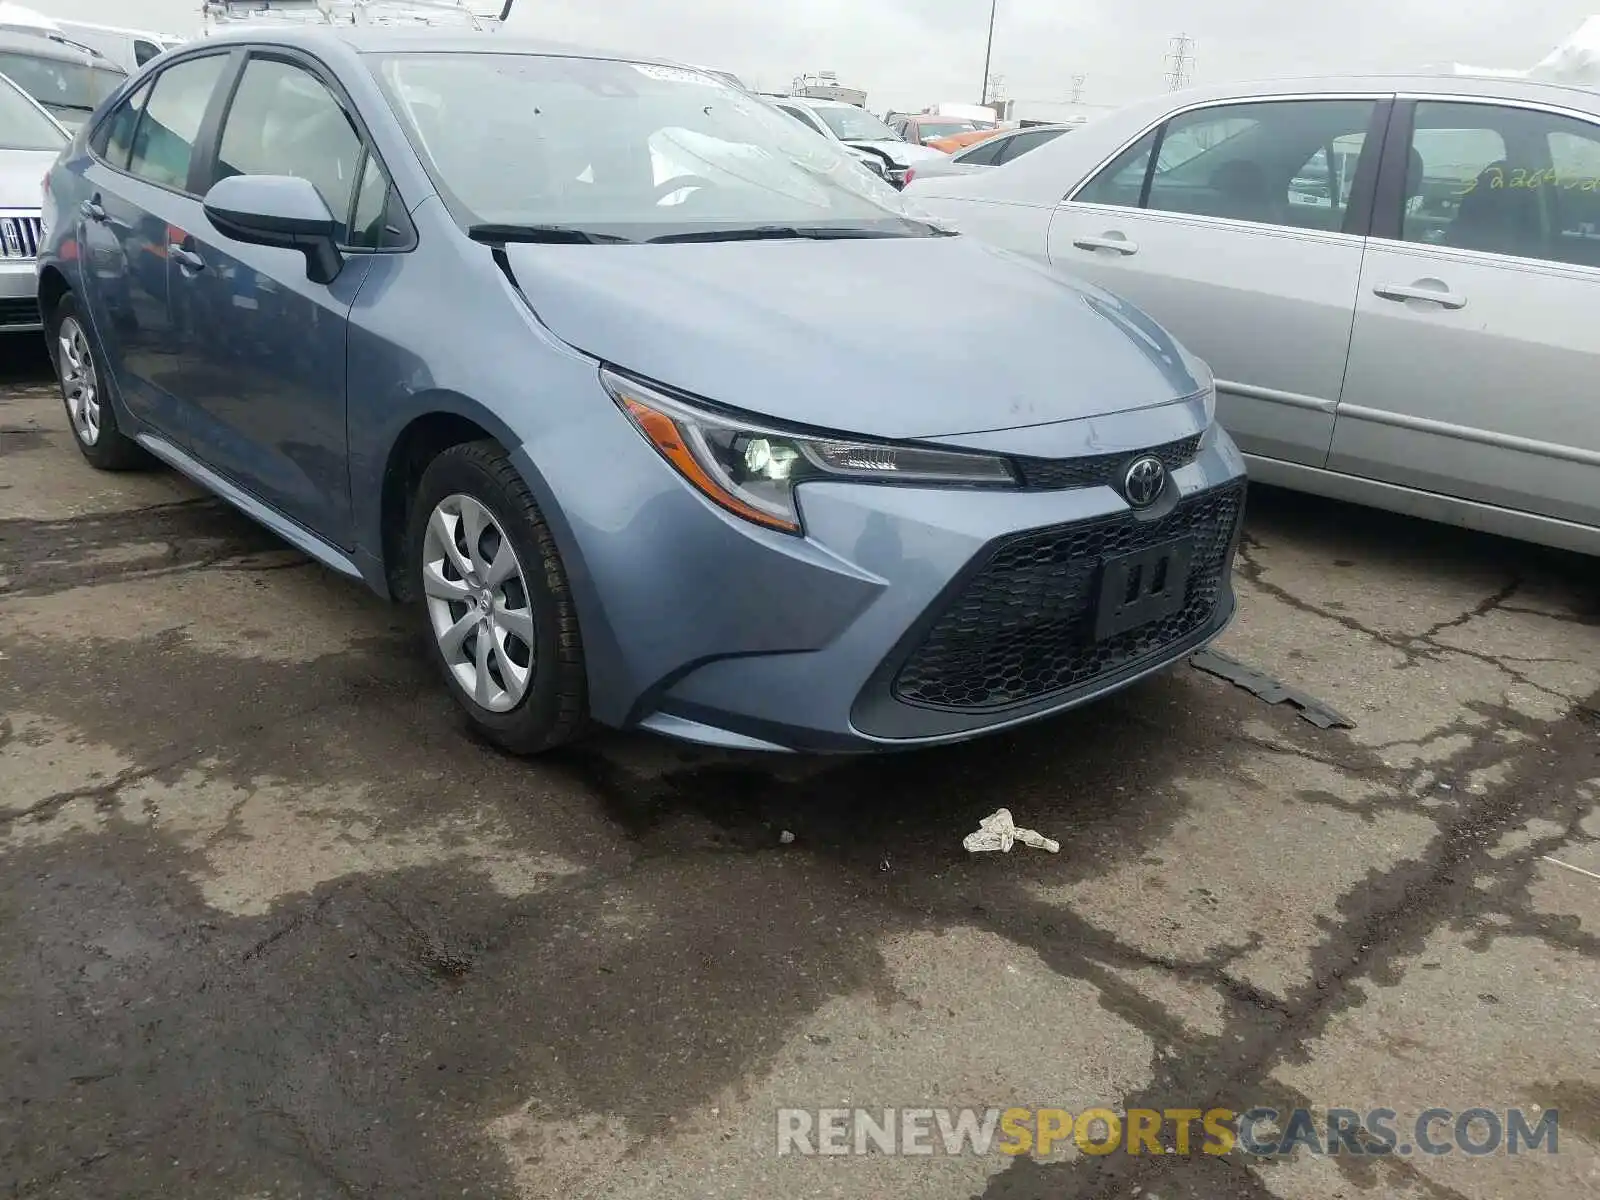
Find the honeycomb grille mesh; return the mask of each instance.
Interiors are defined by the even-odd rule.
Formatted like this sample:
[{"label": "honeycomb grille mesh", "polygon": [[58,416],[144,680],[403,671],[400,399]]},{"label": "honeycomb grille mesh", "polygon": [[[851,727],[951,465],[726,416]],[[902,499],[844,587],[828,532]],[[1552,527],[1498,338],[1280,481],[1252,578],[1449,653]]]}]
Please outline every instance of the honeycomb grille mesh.
[{"label": "honeycomb grille mesh", "polygon": [[1198,453],[1202,435],[1197,434],[1180,440],[1153,447],[1148,450],[1063,459],[1031,458],[1023,457],[1013,459],[1021,473],[1023,485],[1027,490],[1061,490],[1106,485],[1121,488],[1120,472],[1134,458],[1147,453],[1160,459],[1170,472],[1192,461]]},{"label": "honeycomb grille mesh", "polygon": [[[1229,565],[1234,534],[1243,513],[1244,485],[1238,483],[1192,495],[1158,521],[1141,522],[1128,515],[1034,531],[1002,541],[982,568],[957,593],[898,672],[892,691],[906,703],[945,709],[988,709],[1032,701],[1085,685],[1167,650],[1200,630],[1213,618]],[[1094,632],[1102,560],[1187,536],[1195,542],[1183,606],[1171,615],[1097,641]]]}]

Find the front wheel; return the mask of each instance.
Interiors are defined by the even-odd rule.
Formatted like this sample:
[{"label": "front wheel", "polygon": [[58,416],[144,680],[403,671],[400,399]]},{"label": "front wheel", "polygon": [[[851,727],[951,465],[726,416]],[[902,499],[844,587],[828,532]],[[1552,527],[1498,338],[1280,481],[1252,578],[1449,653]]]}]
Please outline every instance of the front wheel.
[{"label": "front wheel", "polygon": [[101,470],[130,470],[153,465],[145,450],[118,429],[115,413],[104,383],[106,377],[90,339],[75,296],[68,292],[59,300],[49,318],[50,345],[67,415],[79,450],[90,464]]},{"label": "front wheel", "polygon": [[587,721],[586,678],[576,611],[561,558],[548,527],[525,483],[494,442],[482,441],[458,445],[437,456],[424,472],[414,501],[408,534],[409,562],[426,639],[452,693],[481,734],[514,753],[533,754],[553,748],[575,737]]}]

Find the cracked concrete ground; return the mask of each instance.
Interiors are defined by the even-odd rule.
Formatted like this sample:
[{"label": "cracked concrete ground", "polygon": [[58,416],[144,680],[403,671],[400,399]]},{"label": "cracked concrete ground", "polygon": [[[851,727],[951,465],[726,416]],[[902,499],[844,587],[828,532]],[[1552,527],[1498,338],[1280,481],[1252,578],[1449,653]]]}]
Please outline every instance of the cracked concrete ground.
[{"label": "cracked concrete ground", "polygon": [[[102,476],[80,462],[39,358],[0,381],[0,1188],[11,1197],[918,1197],[1186,1197],[1559,1199],[1600,1192],[1600,581],[1592,562],[1266,490],[1255,494],[1239,576],[1242,614],[1220,648],[1332,704],[1357,727],[1326,732],[1198,670],[1178,669],[1080,712],[1007,736],[936,752],[857,761],[744,758],[611,734],[534,763],[509,760],[469,738],[420,656],[405,615],[326,573],[168,473]],[[845,1106],[1199,1107],[1559,1109],[1560,1153],[1466,1157],[976,1156],[777,1158],[775,1110]],[[998,805],[1062,843],[1062,853],[967,856],[959,840]]]}]

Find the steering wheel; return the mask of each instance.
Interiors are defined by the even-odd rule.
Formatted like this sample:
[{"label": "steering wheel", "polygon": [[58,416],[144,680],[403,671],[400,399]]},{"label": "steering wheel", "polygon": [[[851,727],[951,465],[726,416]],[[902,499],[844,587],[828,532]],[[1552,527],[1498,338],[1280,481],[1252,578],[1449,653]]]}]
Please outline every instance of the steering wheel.
[{"label": "steering wheel", "polygon": [[715,187],[714,183],[707,178],[695,175],[680,175],[665,180],[655,187],[655,202],[658,204],[667,197],[681,190],[688,188]]}]

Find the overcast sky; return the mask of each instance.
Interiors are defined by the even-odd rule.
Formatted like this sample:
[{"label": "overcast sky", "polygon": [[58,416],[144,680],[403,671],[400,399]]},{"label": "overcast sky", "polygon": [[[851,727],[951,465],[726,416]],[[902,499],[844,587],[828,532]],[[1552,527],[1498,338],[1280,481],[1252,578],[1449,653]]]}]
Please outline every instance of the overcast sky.
[{"label": "overcast sky", "polygon": [[[1337,4],[1269,0],[998,0],[992,71],[1004,77],[1003,93],[1017,100],[1019,113],[1071,96],[1073,74],[1084,74],[1083,100],[1111,105],[1164,89],[1170,38],[1184,33],[1193,39],[1193,78],[1205,82],[1297,73],[1399,69],[1456,61],[1491,67],[1528,67],[1600,8],[1600,0],[1349,0]],[[517,29],[562,40],[672,57],[733,71],[764,90],[783,90],[801,72],[835,71],[842,83],[866,89],[870,109],[917,108],[940,101],[977,101],[980,93],[989,0],[518,0],[511,24]],[[22,0],[49,15],[188,33],[198,30],[199,0]]]}]

